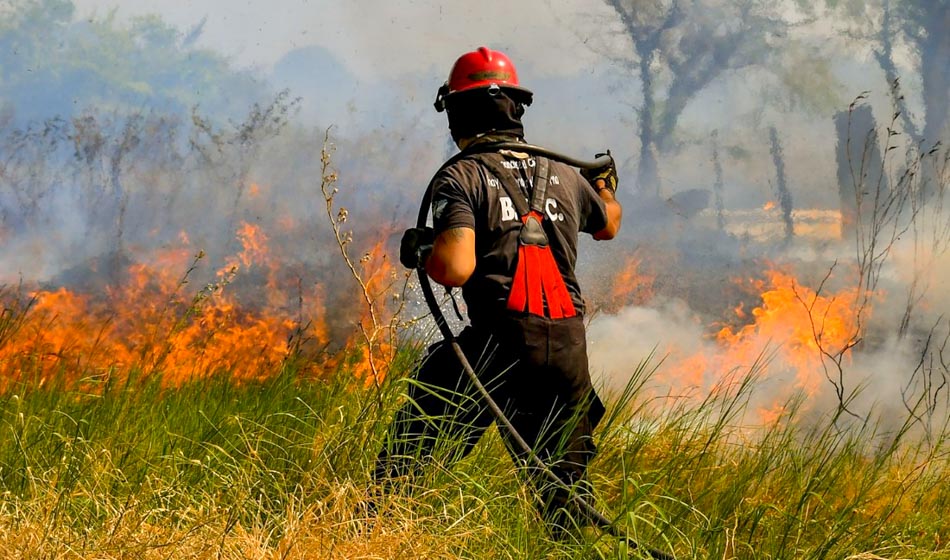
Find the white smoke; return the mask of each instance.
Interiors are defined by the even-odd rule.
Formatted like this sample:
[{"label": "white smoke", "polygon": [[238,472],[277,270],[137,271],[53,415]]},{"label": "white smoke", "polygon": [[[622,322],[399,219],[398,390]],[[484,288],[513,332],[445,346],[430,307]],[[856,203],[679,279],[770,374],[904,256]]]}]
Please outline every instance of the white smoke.
[{"label": "white smoke", "polygon": [[620,392],[628,383],[640,364],[648,360],[655,364],[662,360],[673,361],[687,357],[687,353],[710,348],[704,337],[705,327],[684,301],[669,300],[652,307],[629,306],[612,315],[602,314],[594,317],[589,326],[588,334],[591,372],[596,385],[603,387],[608,392]]},{"label": "white smoke", "polygon": [[[917,417],[917,429],[939,421],[946,413],[950,388],[950,308],[950,262],[948,218],[934,210],[917,221],[917,230],[911,229],[894,243],[880,272],[879,281],[865,304],[858,298],[851,311],[861,311],[861,331],[853,350],[836,360],[813,349],[804,369],[801,359],[809,339],[779,328],[745,330],[740,345],[716,341],[716,318],[703,317],[685,301],[657,298],[646,306],[630,306],[612,314],[596,315],[589,326],[591,370],[597,386],[607,394],[619,394],[646,360],[648,372],[654,370],[646,389],[653,395],[692,399],[699,403],[724,380],[731,382],[754,369],[757,375],[749,410],[774,411],[800,393],[808,396],[801,409],[807,415],[831,416],[844,404],[843,419],[871,419],[893,429]],[[854,248],[846,242],[816,243],[812,240],[800,239],[777,256],[777,266],[793,267],[799,283],[831,301],[841,297],[839,290],[854,287]],[[805,295],[800,314],[811,299]]]}]

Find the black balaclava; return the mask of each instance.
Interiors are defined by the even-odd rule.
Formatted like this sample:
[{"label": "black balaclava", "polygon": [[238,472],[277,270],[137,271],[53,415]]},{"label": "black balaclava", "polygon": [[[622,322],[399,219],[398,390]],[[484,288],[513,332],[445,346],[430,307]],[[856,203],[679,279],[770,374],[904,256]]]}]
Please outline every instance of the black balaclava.
[{"label": "black balaclava", "polygon": [[508,91],[498,88],[480,88],[455,93],[445,98],[445,106],[448,117],[449,128],[453,139],[458,143],[460,140],[491,132],[524,138],[524,131],[521,119],[525,111],[525,105],[532,103],[529,92]]}]

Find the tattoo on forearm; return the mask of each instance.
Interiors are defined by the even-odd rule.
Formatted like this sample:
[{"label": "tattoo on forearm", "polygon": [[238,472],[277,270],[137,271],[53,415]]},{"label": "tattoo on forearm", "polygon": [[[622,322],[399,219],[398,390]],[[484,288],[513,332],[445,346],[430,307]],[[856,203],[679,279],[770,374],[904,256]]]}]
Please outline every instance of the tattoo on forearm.
[{"label": "tattoo on forearm", "polygon": [[464,228],[453,228],[445,231],[444,233],[447,239],[454,241],[458,241],[464,238],[465,235]]}]

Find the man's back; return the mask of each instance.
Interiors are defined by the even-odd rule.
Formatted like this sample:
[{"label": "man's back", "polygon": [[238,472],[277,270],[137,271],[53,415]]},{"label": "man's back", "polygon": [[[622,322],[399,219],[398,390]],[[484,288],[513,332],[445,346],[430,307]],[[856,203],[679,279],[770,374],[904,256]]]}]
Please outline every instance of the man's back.
[{"label": "man's back", "polygon": [[[476,268],[472,276],[462,289],[473,324],[483,319],[487,320],[504,313],[517,263],[519,235],[523,226],[518,208],[525,207],[511,198],[520,193],[525,202],[531,199],[535,173],[542,158],[507,153],[475,153],[444,169],[434,183],[433,206],[434,229],[436,234],[459,227],[472,228],[475,233]],[[555,262],[577,312],[582,313],[584,308],[581,292],[574,273],[579,232],[596,233],[606,226],[604,204],[587,181],[568,165],[548,160],[546,191],[542,204],[543,226]]]}]

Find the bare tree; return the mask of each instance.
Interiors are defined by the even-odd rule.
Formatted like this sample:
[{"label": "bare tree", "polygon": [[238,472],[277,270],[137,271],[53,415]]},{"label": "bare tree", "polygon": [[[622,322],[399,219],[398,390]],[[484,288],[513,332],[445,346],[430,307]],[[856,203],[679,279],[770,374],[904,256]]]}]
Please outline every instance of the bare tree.
[{"label": "bare tree", "polygon": [[751,0],[733,3],[724,3],[705,0],[604,0],[621,22],[623,36],[631,42],[633,59],[607,51],[617,61],[636,73],[642,87],[643,101],[638,110],[640,149],[638,183],[640,189],[658,196],[660,191],[659,154],[672,148],[677,122],[690,101],[716,78],[726,72],[764,63],[772,49],[773,39],[783,37],[789,24],[781,18],[774,2]]},{"label": "bare tree", "polygon": [[793,199],[788,184],[785,167],[784,152],[778,136],[778,132],[775,126],[769,127],[770,147],[770,151],[776,171],[776,184],[779,196],[779,204],[785,228],[785,238],[786,242],[790,241],[794,235],[794,225],[792,216],[793,206]]},{"label": "bare tree", "polygon": [[[888,83],[893,85],[891,92],[896,112],[900,112],[902,129],[917,143],[924,142],[931,146],[945,137],[950,120],[950,74],[946,70],[950,52],[950,0],[878,0],[869,2],[830,3],[836,15],[845,14],[851,23],[845,35],[871,45],[875,59],[883,70]],[[911,52],[915,69],[920,79],[922,104],[924,111],[922,128],[917,122],[904,96],[899,79],[901,74],[895,56],[895,49],[905,45]]]},{"label": "bare tree", "polygon": [[950,0],[903,0],[896,9],[904,35],[910,44],[917,52],[919,72],[922,82],[923,100],[926,116],[926,123],[923,130],[923,139],[930,143],[935,143],[944,137],[950,124],[950,74],[947,70],[950,59]]},{"label": "bare tree", "polygon": [[233,194],[228,231],[233,231],[241,203],[247,188],[250,170],[260,154],[263,144],[267,139],[275,137],[287,126],[297,109],[300,99],[291,97],[288,90],[282,90],[267,104],[254,103],[246,119],[240,122],[231,122],[229,127],[221,127],[198,112],[197,107],[192,112],[193,129],[190,141],[193,150],[207,164],[218,172],[220,182],[233,186]]}]

